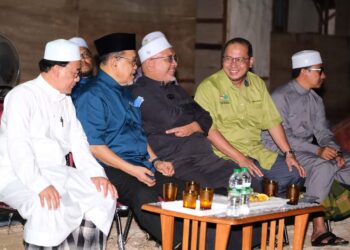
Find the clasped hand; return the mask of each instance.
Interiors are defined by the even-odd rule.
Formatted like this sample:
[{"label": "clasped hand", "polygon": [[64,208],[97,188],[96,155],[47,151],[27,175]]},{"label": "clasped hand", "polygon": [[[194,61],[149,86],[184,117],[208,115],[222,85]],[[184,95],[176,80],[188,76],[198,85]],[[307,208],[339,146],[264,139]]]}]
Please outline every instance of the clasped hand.
[{"label": "clasped hand", "polygon": [[317,153],[318,156],[325,160],[331,160],[335,159],[339,168],[341,168],[345,166],[345,162],[344,158],[340,155],[337,154],[337,150],[333,148],[328,146],[326,146],[318,148]]},{"label": "clasped hand", "polygon": [[[134,176],[141,182],[145,184],[150,187],[154,186],[156,183],[156,181],[154,177],[154,173],[150,170],[149,169],[142,166],[137,166],[137,168],[135,168],[135,171]],[[158,160],[160,161],[156,161],[154,165],[158,172],[162,173],[165,176],[173,176],[175,172],[173,166],[172,162],[162,161]]]}]

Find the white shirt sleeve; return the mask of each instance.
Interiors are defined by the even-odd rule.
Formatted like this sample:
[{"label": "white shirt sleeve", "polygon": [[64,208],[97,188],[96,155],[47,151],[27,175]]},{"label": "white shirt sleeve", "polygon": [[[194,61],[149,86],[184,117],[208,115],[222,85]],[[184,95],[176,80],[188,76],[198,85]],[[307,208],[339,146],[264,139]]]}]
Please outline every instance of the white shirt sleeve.
[{"label": "white shirt sleeve", "polygon": [[41,173],[40,169],[37,165],[35,155],[32,148],[32,143],[30,133],[30,127],[31,117],[35,103],[35,96],[29,89],[21,87],[12,91],[6,96],[4,105],[5,109],[4,113],[5,117],[4,121],[7,131],[7,144],[10,161],[16,175],[27,187],[37,193],[39,193],[51,184]]}]

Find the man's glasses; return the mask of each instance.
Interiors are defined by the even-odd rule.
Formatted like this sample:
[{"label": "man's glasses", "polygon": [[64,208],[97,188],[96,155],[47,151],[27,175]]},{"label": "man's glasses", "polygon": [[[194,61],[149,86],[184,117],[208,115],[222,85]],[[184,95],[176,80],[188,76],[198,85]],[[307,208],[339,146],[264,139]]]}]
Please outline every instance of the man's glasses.
[{"label": "man's glasses", "polygon": [[177,55],[168,55],[170,56],[160,57],[151,58],[151,60],[160,59],[162,59],[170,63],[174,62],[178,62],[178,58]]},{"label": "man's glasses", "polygon": [[138,61],[136,57],[131,59],[132,58],[129,58],[121,56],[116,56],[116,58],[121,58],[126,60],[133,66],[135,66],[136,65]]},{"label": "man's glasses", "polygon": [[236,63],[240,64],[244,64],[248,62],[249,58],[250,57],[236,57],[236,58],[229,56],[224,56],[223,58],[223,62],[229,64]]},{"label": "man's glasses", "polygon": [[57,65],[59,66],[63,69],[70,71],[70,75],[71,73],[73,77],[75,80],[76,78],[81,76],[81,70],[80,68],[76,69],[76,71],[75,72],[71,70],[71,68],[68,64],[66,65]]},{"label": "man's glasses", "polygon": [[74,79],[81,76],[81,70],[80,69],[75,72],[73,74],[72,72]]},{"label": "man's glasses", "polygon": [[319,71],[319,75],[323,75],[321,74],[324,73],[324,68],[322,67],[318,68],[308,68],[309,71]]}]

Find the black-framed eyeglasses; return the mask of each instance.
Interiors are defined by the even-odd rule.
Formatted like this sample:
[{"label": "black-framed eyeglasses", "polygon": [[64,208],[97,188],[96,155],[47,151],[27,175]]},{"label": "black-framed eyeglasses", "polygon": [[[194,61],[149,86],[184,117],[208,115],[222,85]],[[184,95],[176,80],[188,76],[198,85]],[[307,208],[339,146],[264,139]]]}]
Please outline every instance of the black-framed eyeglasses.
[{"label": "black-framed eyeglasses", "polygon": [[137,65],[138,61],[136,57],[131,59],[132,58],[129,58],[121,56],[116,56],[116,58],[121,58],[128,61],[132,66],[133,66]]},{"label": "black-framed eyeglasses", "polygon": [[68,64],[64,65],[59,65],[58,63],[58,67],[59,66],[63,69],[67,69],[72,75],[75,80],[76,78],[81,76],[81,68],[76,69],[76,71],[75,72],[71,70],[71,69]]},{"label": "black-framed eyeglasses", "polygon": [[178,58],[177,55],[168,55],[170,56],[160,57],[151,58],[151,60],[160,59],[162,59],[170,63],[174,62],[178,62]]},{"label": "black-framed eyeglasses", "polygon": [[323,75],[321,74],[325,72],[323,67],[319,67],[321,68],[306,68],[310,71],[319,71],[319,75]]},{"label": "black-framed eyeglasses", "polygon": [[72,72],[73,74],[74,79],[78,77],[81,77],[81,70],[80,69],[75,72]]},{"label": "black-framed eyeglasses", "polygon": [[229,56],[223,56],[223,62],[226,63],[232,64],[233,63],[243,64],[247,63],[250,58],[248,57],[236,57],[236,58]]}]

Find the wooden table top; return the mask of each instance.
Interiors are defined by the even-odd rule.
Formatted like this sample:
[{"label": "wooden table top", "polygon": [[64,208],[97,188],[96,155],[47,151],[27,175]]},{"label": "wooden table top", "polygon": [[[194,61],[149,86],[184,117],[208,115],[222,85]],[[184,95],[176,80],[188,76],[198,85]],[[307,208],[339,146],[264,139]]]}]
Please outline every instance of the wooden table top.
[{"label": "wooden table top", "polygon": [[298,215],[324,211],[323,206],[319,205],[313,205],[305,207],[295,208],[290,207],[289,208],[283,208],[278,211],[264,212],[260,214],[247,215],[238,217],[228,217],[223,215],[223,214],[207,216],[200,216],[183,213],[173,211],[164,209],[161,207],[161,203],[153,203],[149,204],[144,204],[142,207],[143,210],[160,214],[165,215],[187,219],[201,221],[205,221],[211,223],[216,223],[234,225],[240,225],[244,224],[270,220]]}]

